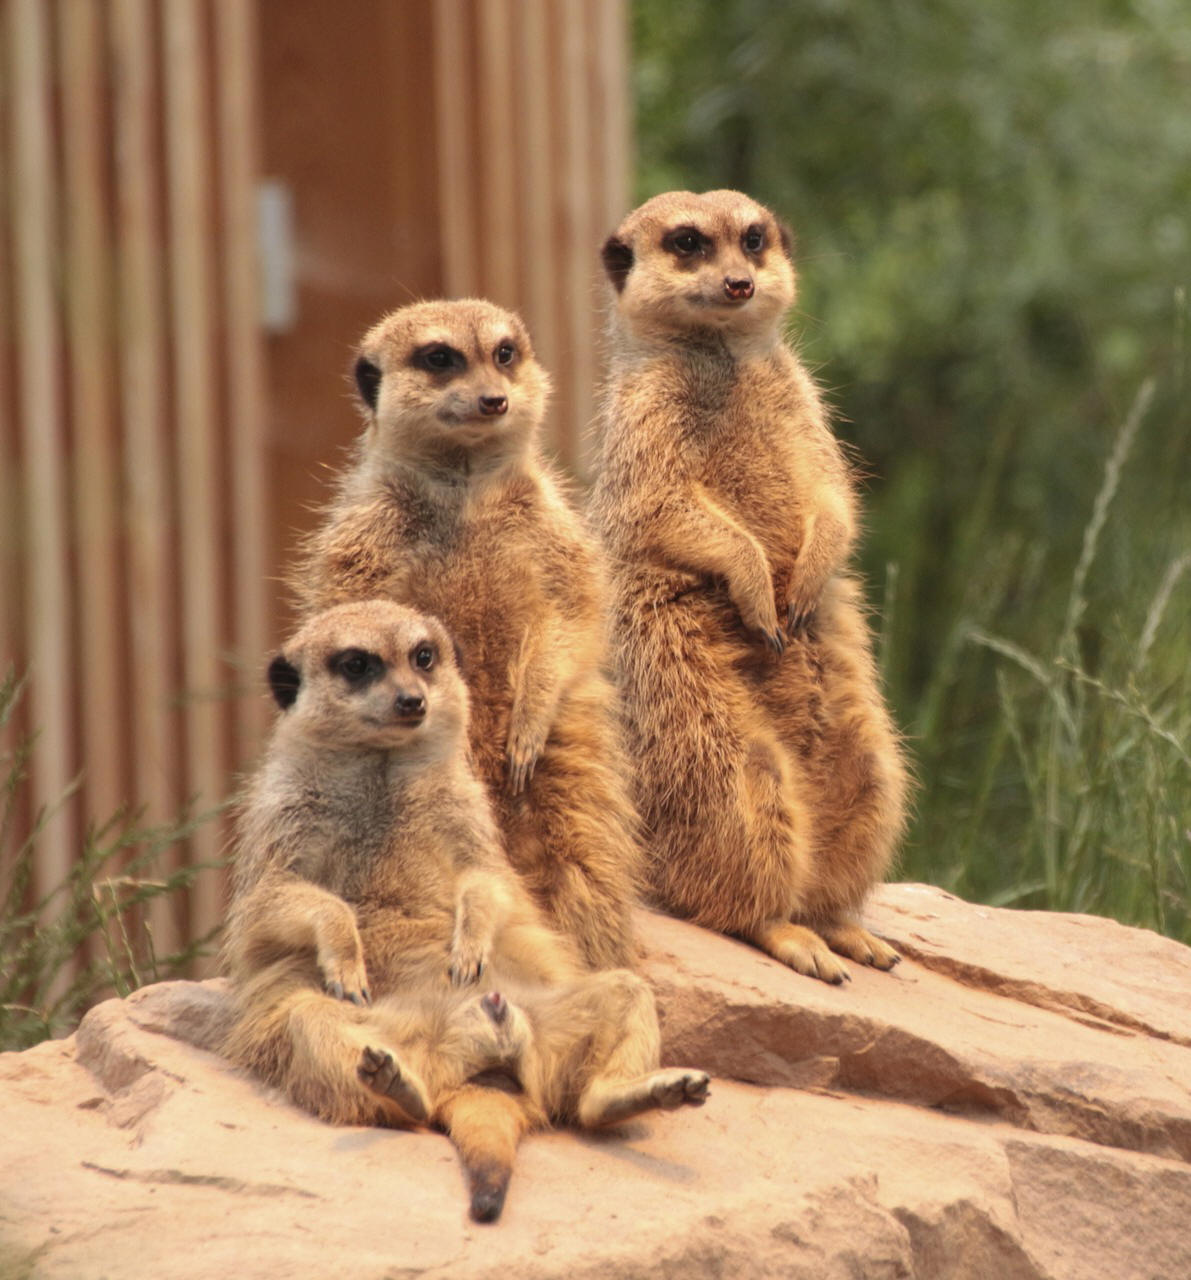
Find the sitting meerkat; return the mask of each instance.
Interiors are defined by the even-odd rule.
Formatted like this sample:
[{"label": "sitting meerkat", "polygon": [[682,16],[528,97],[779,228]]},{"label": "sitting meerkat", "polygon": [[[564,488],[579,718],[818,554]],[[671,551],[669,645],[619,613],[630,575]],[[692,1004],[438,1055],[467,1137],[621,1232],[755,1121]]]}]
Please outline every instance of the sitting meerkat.
[{"label": "sitting meerkat", "polygon": [[660,904],[703,925],[747,939],[801,973],[840,983],[849,973],[834,953],[887,970],[897,953],[855,923],[855,912],[887,868],[905,824],[908,772],[879,688],[858,583],[846,567],[857,525],[856,485],[810,376],[781,336],[780,322],[796,296],[788,234],[769,210],[736,191],[660,194],[629,215],[603,247],[603,263],[614,290],[611,369],[603,405],[603,458],[590,505],[611,561],[614,644],[642,821],[652,841],[646,873]]},{"label": "sitting meerkat", "polygon": [[[659,1070],[659,1033],[652,993],[628,970],[586,971],[570,942],[551,930],[504,857],[485,791],[467,759],[468,697],[443,625],[387,600],[340,605],[310,619],[269,666],[269,680],[282,714],[239,814],[233,888],[224,952],[238,1010],[226,1047],[229,1057],[285,1091],[298,1104],[333,1123],[382,1124],[440,1123],[456,1142],[472,1181],[472,1216],[489,1221],[500,1213],[518,1140],[526,1130],[553,1120],[572,1120],[587,1128],[613,1124],[644,1110],[702,1103],[707,1094],[707,1074],[683,1069]],[[518,1092],[489,1087],[493,1073]]]},{"label": "sitting meerkat", "polygon": [[486,784],[511,861],[554,926],[577,942],[582,957],[593,969],[631,963],[631,909],[638,893],[639,856],[613,688],[603,670],[607,648],[603,567],[597,544],[581,525],[540,456],[537,438],[549,385],[519,318],[485,301],[421,302],[388,314],[362,339],[354,378],[367,425],[320,528],[308,540],[291,581],[305,615],[333,604],[370,597],[386,597],[442,619],[461,647],[472,706],[471,746],[478,773]]}]

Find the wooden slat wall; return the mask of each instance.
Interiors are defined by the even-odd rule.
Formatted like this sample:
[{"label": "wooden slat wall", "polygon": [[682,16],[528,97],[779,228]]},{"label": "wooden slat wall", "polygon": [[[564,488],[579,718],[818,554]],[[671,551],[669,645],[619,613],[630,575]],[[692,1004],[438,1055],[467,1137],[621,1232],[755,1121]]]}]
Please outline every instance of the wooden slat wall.
[{"label": "wooden slat wall", "polygon": [[[226,797],[237,769],[258,750],[265,708],[256,688],[238,697],[270,641],[272,588],[265,580],[268,505],[264,478],[263,367],[255,275],[256,91],[255,4],[242,0],[0,0],[4,59],[1,155],[8,198],[0,210],[0,262],[12,275],[0,288],[0,453],[5,475],[0,580],[4,592],[0,663],[29,671],[28,696],[7,740],[35,730],[31,809],[54,805],[80,771],[82,787],[41,838],[31,891],[38,896],[60,881],[78,856],[86,827],[124,806],[168,822],[188,803],[202,811]],[[149,921],[158,955],[207,931],[222,915],[223,878],[212,873],[189,896],[156,908]],[[173,856],[178,860],[213,859],[221,852],[222,828],[211,822]]]},{"label": "wooden slat wall", "polygon": [[[168,465],[168,400],[164,225],[159,177],[159,73],[154,46],[153,0],[114,0],[109,18],[114,62],[114,176],[119,277],[116,303],[123,434],[124,537],[126,549],[127,696],[131,712],[132,795],[154,815],[175,813],[185,792],[181,779],[177,716],[171,692],[177,687],[175,609],[171,591],[173,506]],[[182,934],[172,904],[158,900],[153,906],[152,923],[159,950],[169,952]]]},{"label": "wooden slat wall", "polygon": [[[61,253],[56,231],[61,200],[52,119],[55,74],[51,9],[38,0],[8,0],[8,77],[12,97],[9,110],[13,226],[11,251],[13,290],[12,345],[15,349],[17,445],[20,457],[22,523],[18,533],[28,558],[23,587],[26,622],[24,658],[32,674],[27,704],[40,738],[31,766],[32,802],[37,808],[57,802],[73,774],[78,760],[75,736],[72,572],[70,562],[70,508],[66,472],[68,456],[62,366],[61,318],[57,282]],[[42,844],[41,868],[51,884],[63,879],[71,863],[79,825],[65,812]]]},{"label": "wooden slat wall", "polygon": [[[264,353],[258,322],[256,187],[259,171],[259,91],[254,9],[248,4],[223,4],[215,8],[215,65],[220,68],[217,87],[219,152],[220,224],[223,258],[221,308],[226,386],[225,418],[229,426],[226,455],[231,471],[229,490],[231,512],[224,536],[231,539],[231,648],[244,664],[236,674],[241,689],[254,690],[273,616],[267,531],[271,511],[266,470],[266,410]],[[243,744],[261,741],[267,726],[268,701],[259,697],[242,696],[237,699],[236,739]]]},{"label": "wooden slat wall", "polygon": [[122,751],[112,749],[111,735],[123,717],[118,688],[121,668],[119,618],[111,603],[121,597],[118,527],[118,465],[113,332],[109,321],[112,292],[111,231],[104,170],[106,97],[100,7],[78,0],[62,0],[59,6],[62,75],[64,231],[70,286],[65,301],[66,338],[69,351],[69,400],[73,407],[72,491],[75,498],[79,634],[86,637],[86,671],[78,690],[81,718],[81,757],[87,764],[89,805],[95,814],[112,814],[128,797]]},{"label": "wooden slat wall", "polygon": [[[41,843],[34,892],[49,889],[76,859],[86,826],[125,804],[160,820],[221,800],[258,748],[270,714],[258,677],[267,651],[287,627],[281,573],[358,424],[345,388],[353,343],[381,312],[417,296],[484,295],[523,312],[556,386],[547,443],[582,481],[588,466],[603,298],[597,247],[627,206],[628,153],[626,0],[72,0],[0,0],[0,662],[31,674],[21,721],[7,737],[38,730],[28,822],[82,771],[82,788]],[[265,339],[257,318],[255,183],[264,175],[289,184],[296,215],[297,325]],[[155,907],[148,920],[160,954],[208,930],[222,911],[221,882],[214,876],[187,901]],[[223,832],[213,823],[175,856],[203,860],[219,853]]]},{"label": "wooden slat wall", "polygon": [[549,437],[565,467],[582,480],[588,477],[605,291],[599,276],[598,247],[627,210],[629,167],[626,5],[619,0],[439,0],[434,4],[440,205],[446,296],[479,294],[520,311],[528,323],[541,361],[553,374],[556,389]]}]

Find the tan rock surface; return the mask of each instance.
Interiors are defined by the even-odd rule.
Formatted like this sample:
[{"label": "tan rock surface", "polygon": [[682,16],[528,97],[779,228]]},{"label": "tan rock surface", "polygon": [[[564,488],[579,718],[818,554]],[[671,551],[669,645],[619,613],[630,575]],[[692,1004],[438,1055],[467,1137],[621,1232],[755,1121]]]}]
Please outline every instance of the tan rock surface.
[{"label": "tan rock surface", "polygon": [[462,1178],[451,1145],[437,1134],[326,1127],[229,1068],[213,1052],[227,1007],[220,983],[165,983],[93,1009],[74,1038],[0,1057],[0,1276],[86,1280],[287,1277],[665,1277],[1090,1277],[1182,1280],[1191,1275],[1191,1060],[1186,1021],[1191,955],[1184,947],[1101,920],[981,909],[922,886],[889,886],[874,899],[869,922],[912,954],[891,976],[859,970],[842,990],[800,978],[746,947],[661,917],[643,915],[647,972],[660,991],[668,1061],[687,1060],[715,1071],[714,1095],[703,1110],[654,1117],[598,1139],[560,1131],[524,1143],[503,1220],[488,1228],[468,1222]]},{"label": "tan rock surface", "polygon": [[[1074,1136],[1109,1146],[1191,1161],[1191,1049],[1170,1036],[1185,1019],[1191,996],[1191,951],[1167,939],[1101,919],[975,907],[929,886],[887,885],[875,895],[867,922],[910,956],[889,975],[852,965],[853,979],[843,991],[818,983],[795,984],[784,966],[743,944],[716,938],[714,947],[680,922],[656,916],[648,925],[650,952],[644,967],[665,1012],[666,1050],[671,1060],[690,1059],[713,1073],[761,1084],[832,1087],[970,1114],[999,1117],[1025,1129]],[[1096,937],[1101,937],[1107,975],[1099,982]],[[1010,936],[1017,927],[1020,946],[1015,953]]]}]

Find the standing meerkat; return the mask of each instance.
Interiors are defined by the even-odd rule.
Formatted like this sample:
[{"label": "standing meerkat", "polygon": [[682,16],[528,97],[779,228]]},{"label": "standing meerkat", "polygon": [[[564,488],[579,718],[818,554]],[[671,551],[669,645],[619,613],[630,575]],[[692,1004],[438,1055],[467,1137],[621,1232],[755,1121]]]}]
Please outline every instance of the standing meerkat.
[{"label": "standing meerkat", "polygon": [[603,247],[603,263],[615,293],[611,369],[603,410],[603,457],[591,504],[611,561],[615,647],[641,814],[650,842],[647,875],[662,905],[703,925],[745,938],[801,973],[840,983],[848,969],[832,952],[887,970],[899,956],[855,922],[855,913],[890,862],[905,823],[907,776],[899,743],[879,690],[858,583],[846,568],[858,521],[855,484],[810,375],[781,337],[780,322],[796,296],[788,234],[769,210],[736,191],[661,194],[631,213]]},{"label": "standing meerkat", "polygon": [[[446,632],[439,622],[384,600],[339,606],[311,619],[270,665],[270,684],[283,713],[241,811],[225,956],[238,1006],[226,1052],[314,1113],[332,1122],[392,1125],[438,1122],[449,1131],[471,1176],[473,1217],[488,1221],[500,1214],[518,1140],[527,1129],[558,1119],[600,1128],[650,1109],[702,1103],[708,1090],[705,1072],[659,1068],[659,1032],[652,994],[641,979],[624,969],[590,973],[581,966],[571,944],[552,931],[505,859],[485,792],[467,759],[468,699]],[[518,1093],[486,1086],[493,1073]]]},{"label": "standing meerkat", "polygon": [[308,540],[291,581],[306,615],[335,603],[371,597],[386,597],[442,619],[461,646],[473,713],[470,738],[475,764],[488,789],[511,861],[555,927],[575,941],[592,968],[621,966],[631,962],[631,908],[637,896],[639,857],[613,689],[602,669],[607,650],[603,565],[599,552],[541,459],[537,439],[549,385],[519,318],[485,301],[416,303],[387,315],[362,339],[354,376],[367,425],[350,468],[341,476],[324,523]]}]

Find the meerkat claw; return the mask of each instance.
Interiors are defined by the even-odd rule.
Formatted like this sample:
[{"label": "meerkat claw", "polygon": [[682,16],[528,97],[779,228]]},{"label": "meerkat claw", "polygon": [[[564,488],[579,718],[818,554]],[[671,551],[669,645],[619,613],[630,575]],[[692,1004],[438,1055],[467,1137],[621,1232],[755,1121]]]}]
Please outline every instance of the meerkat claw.
[{"label": "meerkat claw", "polygon": [[802,635],[806,630],[813,614],[813,609],[804,608],[792,603],[787,611],[787,632],[791,638]]},{"label": "meerkat claw", "polygon": [[325,989],[327,993],[336,1000],[349,1002],[362,1007],[371,1004],[371,998],[367,988],[363,988],[351,990],[345,989],[344,984],[336,979],[326,984]]},{"label": "meerkat claw", "polygon": [[507,781],[507,791],[513,795],[519,795],[527,789],[532,779],[540,753],[532,750],[510,750],[507,757],[508,776]]}]

